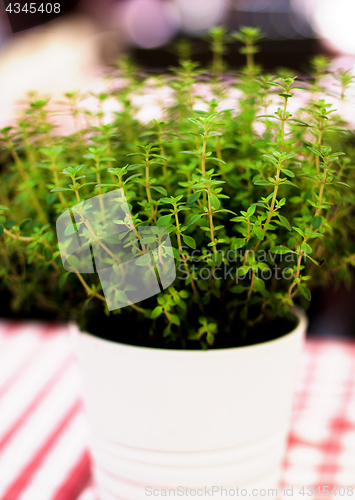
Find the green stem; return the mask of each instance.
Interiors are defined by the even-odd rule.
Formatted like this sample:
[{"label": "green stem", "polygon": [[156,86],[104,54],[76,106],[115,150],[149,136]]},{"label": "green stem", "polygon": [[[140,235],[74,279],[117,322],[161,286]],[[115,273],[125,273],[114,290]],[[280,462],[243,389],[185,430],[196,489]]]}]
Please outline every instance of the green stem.
[{"label": "green stem", "polygon": [[321,210],[321,206],[324,192],[324,188],[326,181],[327,174],[327,170],[325,167],[323,177],[321,184],[319,196],[319,206],[316,211],[316,215],[320,215],[319,214]]},{"label": "green stem", "polygon": [[215,51],[213,55],[213,67],[214,71],[213,71],[215,79],[218,80],[221,78],[222,68],[222,59],[221,55],[219,51]]},{"label": "green stem", "polygon": [[[147,196],[149,203],[152,204],[153,202],[151,194],[149,176],[149,171],[150,163],[148,159],[146,161],[145,174],[146,172],[146,180],[145,184]],[[153,205],[151,205],[151,210],[152,216],[156,224],[157,221],[155,211]]]},{"label": "green stem", "polygon": [[[208,190],[208,202],[209,216],[210,230],[211,242],[214,243],[214,233],[213,218],[213,214],[212,207],[210,199],[210,193]],[[214,245],[214,250],[216,250],[216,248]]]},{"label": "green stem", "polygon": [[[324,187],[326,182],[327,170],[328,169],[324,169],[323,179],[322,179],[319,196],[319,206],[316,210],[316,215],[319,215],[322,209],[321,208],[322,201],[324,192]],[[301,251],[298,258],[295,280],[296,279],[298,279],[300,275],[300,269],[302,257],[304,253],[302,249]],[[294,281],[290,287],[288,296],[290,299],[294,296],[296,292],[295,291],[292,295],[292,291],[295,286],[295,285]],[[306,243],[308,239],[308,237],[304,237],[304,243]]]},{"label": "green stem", "polygon": [[[98,158],[96,161],[96,178],[97,184],[101,184],[100,164],[100,160]],[[100,209],[102,214],[105,215],[104,207],[102,198],[100,195],[99,199]],[[99,195],[103,194],[102,193],[102,188],[100,187],[98,188],[99,192]]]},{"label": "green stem", "polygon": [[[176,224],[176,233],[178,242],[179,250],[184,262],[184,266],[187,274],[190,276],[191,274],[187,264],[187,260],[182,248],[182,245],[180,231],[180,225],[178,215],[177,207],[175,205],[174,210],[174,212]],[[191,285],[192,289],[196,299],[199,300],[199,295],[193,278],[192,276]],[[202,311],[202,307],[200,303],[199,302],[199,306]]]},{"label": "green stem", "polygon": [[72,177],[74,191],[78,202],[80,202],[81,201],[78,188],[75,178],[76,177]]},{"label": "green stem", "polygon": [[[320,147],[321,145],[322,138],[323,124],[323,119],[321,119],[319,129],[318,139],[317,146]],[[320,172],[319,161],[319,157],[320,156],[316,155],[316,164],[317,174],[321,173]]]},{"label": "green stem", "polygon": [[13,158],[16,164],[17,165],[22,176],[28,184],[28,189],[31,200],[34,206],[37,211],[42,223],[44,224],[48,224],[48,221],[46,215],[41,206],[31,186],[31,181],[29,176],[23,165],[23,164],[14,148],[9,145],[10,150]]},{"label": "green stem", "polygon": [[[206,152],[207,142],[207,138],[206,134],[204,134],[203,139],[203,144],[201,156],[201,168],[203,177],[205,177],[205,172],[206,174],[205,167]],[[206,193],[204,190],[203,195],[203,206],[207,205],[206,204]]]},{"label": "green stem", "polygon": [[284,105],[283,113],[281,121],[281,144],[283,150],[284,148],[284,144],[285,128],[287,104],[288,98],[285,98]]},{"label": "green stem", "polygon": [[252,74],[254,70],[253,71],[254,65],[254,61],[253,54],[250,49],[252,49],[253,45],[252,44],[248,44],[246,45],[247,51],[247,55],[246,53],[247,61],[247,72],[250,76]]},{"label": "green stem", "polygon": [[[266,222],[263,226],[263,232],[265,236],[265,234],[267,230],[267,224],[269,224],[273,214],[275,206],[278,189],[279,185],[280,173],[281,170],[280,167],[277,167],[276,180],[275,184],[274,185],[274,190],[271,204],[269,210]],[[258,240],[258,241],[255,247],[254,246],[254,251],[256,251],[261,241],[262,240]]]},{"label": "green stem", "polygon": [[252,274],[252,278],[250,288],[248,292],[247,301],[249,301],[251,294],[253,290],[254,284],[255,274],[253,270]]},{"label": "green stem", "polygon": [[[296,273],[295,279],[298,279],[300,275],[300,269],[302,257],[304,252],[301,249],[298,259]],[[293,282],[290,287],[289,290],[288,297],[290,300],[295,293],[295,291],[292,295],[292,291],[296,284],[297,283]],[[304,239],[304,242],[306,242],[306,239]]]},{"label": "green stem", "polygon": [[[59,181],[58,177],[57,168],[55,161],[53,159],[52,164],[53,174],[54,178],[54,182],[56,187],[59,187]],[[58,196],[62,204],[65,208],[69,208],[68,207],[63,194],[62,192],[57,192]]]}]

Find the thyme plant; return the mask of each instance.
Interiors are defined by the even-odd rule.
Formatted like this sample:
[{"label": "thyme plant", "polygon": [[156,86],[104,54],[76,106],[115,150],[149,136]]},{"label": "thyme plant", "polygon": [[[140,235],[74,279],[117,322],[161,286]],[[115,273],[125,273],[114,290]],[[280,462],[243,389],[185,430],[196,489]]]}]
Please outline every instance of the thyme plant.
[{"label": "thyme plant", "polygon": [[[185,45],[177,67],[163,75],[144,75],[125,57],[111,73],[107,93],[95,94],[98,104],[96,113],[81,108],[81,92],[66,93],[62,111],[71,114],[76,130],[72,135],[56,135],[48,99],[32,94],[16,125],[1,129],[0,254],[1,286],[11,294],[13,309],[41,307],[53,312],[56,318],[76,318],[83,327],[106,338],[146,346],[200,349],[246,345],[283,335],[292,327],[290,307],[297,303],[307,308],[312,288],[345,279],[349,284],[355,259],[353,208],[355,200],[353,160],[355,156],[353,132],[327,100],[328,94],[322,86],[322,77],[327,71],[328,60],[318,57],[312,63],[312,81],[305,82],[294,76],[266,75],[254,60],[261,34],[256,28],[243,28],[232,36],[243,44],[246,66],[241,70],[227,69],[223,59],[228,39],[224,28],[211,29],[212,73],[186,57],[191,51]],[[162,292],[142,302],[109,312],[97,274],[70,273],[63,269],[54,225],[61,213],[76,204],[115,189],[124,189],[135,232],[141,226],[155,226],[166,229],[172,241],[177,275],[174,283]],[[135,94],[143,94],[153,85],[158,96],[162,88],[170,89],[174,101],[162,109],[162,118],[143,123],[137,119],[137,110],[133,104]],[[345,71],[333,76],[340,83],[338,99],[345,100],[352,77]],[[122,106],[111,122],[105,121],[104,103],[114,97]],[[213,97],[204,99],[205,111],[199,110],[195,92],[207,82]],[[221,109],[221,105],[232,91],[239,91],[240,97],[233,109]],[[290,104],[296,95],[304,103],[291,113]],[[107,263],[115,263],[116,255],[107,250]]]}]

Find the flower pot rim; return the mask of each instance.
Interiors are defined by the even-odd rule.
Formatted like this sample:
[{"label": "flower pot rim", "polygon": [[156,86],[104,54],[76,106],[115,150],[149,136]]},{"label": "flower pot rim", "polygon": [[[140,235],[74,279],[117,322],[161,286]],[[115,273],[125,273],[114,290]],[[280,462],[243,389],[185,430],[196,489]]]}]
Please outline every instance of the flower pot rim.
[{"label": "flower pot rim", "polygon": [[171,349],[163,347],[161,348],[145,346],[138,346],[114,341],[102,338],[87,332],[81,332],[75,322],[69,323],[68,327],[70,332],[74,332],[100,341],[105,344],[110,345],[115,345],[128,350],[134,350],[148,353],[164,353],[167,355],[175,356],[182,352],[185,354],[198,356],[205,355],[203,356],[221,355],[225,355],[232,352],[244,352],[257,349],[264,349],[271,345],[282,342],[299,332],[305,333],[308,325],[308,319],[306,314],[303,309],[297,306],[292,306],[290,309],[298,319],[298,322],[294,329],[287,333],[281,336],[271,340],[245,346],[241,346],[213,349],[213,348],[205,350],[201,349]]}]

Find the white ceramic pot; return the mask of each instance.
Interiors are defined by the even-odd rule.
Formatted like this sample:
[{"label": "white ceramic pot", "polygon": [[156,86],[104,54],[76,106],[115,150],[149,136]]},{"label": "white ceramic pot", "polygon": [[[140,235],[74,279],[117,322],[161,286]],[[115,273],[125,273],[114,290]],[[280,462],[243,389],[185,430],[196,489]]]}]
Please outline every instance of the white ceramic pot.
[{"label": "white ceramic pot", "polygon": [[240,496],[258,496],[256,489],[277,487],[280,463],[283,456],[291,406],[296,368],[307,324],[306,316],[298,309],[299,324],[292,332],[275,340],[247,347],[201,351],[160,349],[132,346],[108,341],[76,331],[76,340],[83,379],[84,400],[91,433],[91,447],[95,475],[100,494],[100,500],[142,500],[152,496],[175,496],[183,496],[218,497],[235,496],[237,486]]}]

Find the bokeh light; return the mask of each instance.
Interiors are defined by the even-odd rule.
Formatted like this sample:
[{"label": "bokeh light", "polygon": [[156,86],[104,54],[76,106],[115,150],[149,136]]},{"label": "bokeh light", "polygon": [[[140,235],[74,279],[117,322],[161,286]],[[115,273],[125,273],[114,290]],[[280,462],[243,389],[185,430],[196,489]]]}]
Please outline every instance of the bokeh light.
[{"label": "bokeh light", "polygon": [[132,43],[143,48],[153,48],[165,44],[175,35],[179,27],[179,15],[173,3],[156,0],[128,0],[120,10],[122,17],[123,25]]},{"label": "bokeh light", "polygon": [[206,30],[208,28],[213,25],[223,22],[227,13],[228,3],[224,0],[173,0],[181,17],[181,26],[184,31],[189,33],[193,33]]}]

